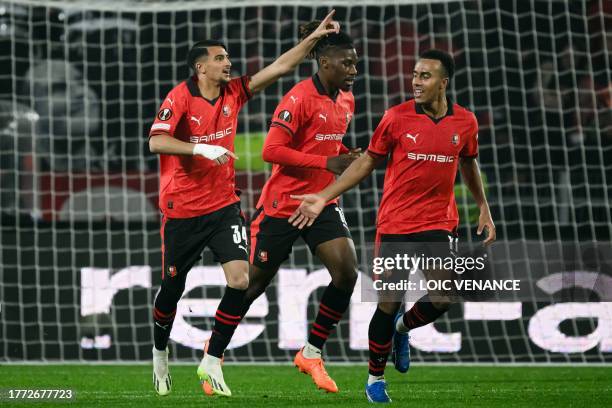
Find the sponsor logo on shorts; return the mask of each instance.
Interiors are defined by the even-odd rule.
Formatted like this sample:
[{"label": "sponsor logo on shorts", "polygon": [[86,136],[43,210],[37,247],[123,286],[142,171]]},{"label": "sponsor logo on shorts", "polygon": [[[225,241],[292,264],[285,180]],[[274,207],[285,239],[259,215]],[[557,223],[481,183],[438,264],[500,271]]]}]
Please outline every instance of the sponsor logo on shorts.
[{"label": "sponsor logo on shorts", "polygon": [[267,262],[268,260],[268,256],[267,251],[265,251],[261,250],[260,252],[259,250],[258,259],[262,262]]},{"label": "sponsor logo on shorts", "polygon": [[176,266],[172,265],[168,267],[167,271],[170,278],[174,278],[176,276],[177,272]]}]

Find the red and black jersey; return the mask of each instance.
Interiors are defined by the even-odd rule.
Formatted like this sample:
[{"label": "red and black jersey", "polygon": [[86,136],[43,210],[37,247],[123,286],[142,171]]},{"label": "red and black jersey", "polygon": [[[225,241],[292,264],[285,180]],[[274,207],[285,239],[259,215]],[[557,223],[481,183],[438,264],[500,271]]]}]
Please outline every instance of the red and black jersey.
[{"label": "red and black jersey", "polygon": [[372,138],[368,150],[370,154],[389,157],[385,177],[383,195],[378,214],[377,229],[378,234],[408,234],[431,230],[441,230],[452,231],[458,226],[458,215],[454,192],[454,187],[459,157],[478,157],[478,125],[474,114],[449,100],[447,115],[440,119],[433,119],[425,113],[420,105],[411,100],[391,108],[385,113]]},{"label": "red and black jersey", "polygon": [[[249,78],[245,76],[233,79],[221,89],[220,96],[213,100],[206,99],[201,95],[195,76],[178,85],[170,91],[164,100],[149,133],[150,136],[159,133],[165,133],[182,141],[193,143],[203,143],[222,146],[231,151],[234,151],[234,140],[237,128],[238,113],[251,96],[249,88]],[[185,156],[160,154],[160,182],[159,207],[163,214],[170,218],[188,218],[206,214],[239,201],[235,188],[235,175],[233,159],[222,165],[216,165],[215,162],[199,156]]]},{"label": "red and black jersey", "polygon": [[[271,130],[264,147],[264,159],[274,162],[271,176],[264,186],[257,208],[264,208],[266,215],[274,217],[289,217],[299,205],[299,201],[289,196],[317,192],[329,185],[335,180],[334,174],[326,170],[327,157],[349,152],[341,143],[354,113],[354,97],[352,93],[339,90],[334,97],[328,95],[318,76],[314,76],[298,83],[285,95],[275,110],[271,125]],[[303,160],[293,163],[281,157],[276,160],[270,152],[274,151],[274,147],[284,147],[292,149],[290,153],[300,152]],[[274,131],[274,127],[283,128],[284,132]],[[337,199],[329,202],[336,203]],[[282,154],[281,148],[278,153]]]}]

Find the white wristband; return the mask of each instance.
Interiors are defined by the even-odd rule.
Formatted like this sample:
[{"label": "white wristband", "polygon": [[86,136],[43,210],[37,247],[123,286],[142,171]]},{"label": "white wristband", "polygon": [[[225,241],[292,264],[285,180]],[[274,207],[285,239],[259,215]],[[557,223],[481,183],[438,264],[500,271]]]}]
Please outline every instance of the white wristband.
[{"label": "white wristband", "polygon": [[222,146],[203,144],[195,144],[193,150],[193,155],[199,155],[204,157],[210,160],[214,160],[225,154],[228,150]]}]

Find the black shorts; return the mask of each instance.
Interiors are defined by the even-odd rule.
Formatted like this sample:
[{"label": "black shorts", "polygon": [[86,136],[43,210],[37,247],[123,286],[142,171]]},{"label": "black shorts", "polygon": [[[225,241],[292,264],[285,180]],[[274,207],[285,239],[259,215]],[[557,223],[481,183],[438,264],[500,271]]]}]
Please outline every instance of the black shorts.
[{"label": "black shorts", "polygon": [[163,219],[161,230],[163,259],[162,280],[166,277],[184,276],[201,257],[204,248],[208,246],[211,250],[216,262],[224,263],[235,260],[248,261],[248,248],[245,219],[240,209],[240,203],[235,203],[208,214],[191,218],[179,219]]},{"label": "black shorts", "polygon": [[301,236],[314,254],[319,244],[341,237],[352,238],[342,210],[335,204],[330,204],[324,208],[320,215],[316,218],[312,226],[300,230],[289,223],[287,218],[270,217],[260,208],[254,213],[251,224],[251,243],[250,264],[266,269],[278,268],[290,255],[294,242]]},{"label": "black shorts", "polygon": [[[446,269],[448,259],[456,256],[458,239],[455,233],[443,230],[432,230],[411,234],[383,234],[377,235],[375,257],[382,258],[396,258],[398,255],[401,260],[406,255],[410,258],[421,258],[423,262],[419,267],[423,274],[425,280],[449,281],[455,278],[452,269]],[[411,281],[420,287],[419,276],[410,271],[414,264],[410,263],[408,269],[387,270],[381,275],[373,277],[391,283],[396,283],[405,280]],[[455,294],[451,286],[449,290],[428,290],[430,299],[444,301],[455,299]],[[398,301],[404,292],[388,291],[378,293],[384,301]],[[420,292],[409,292],[409,297],[408,301],[417,301],[410,297]]]},{"label": "black shorts", "polygon": [[407,252],[411,255],[437,257],[454,257],[457,250],[458,239],[456,233],[443,230],[430,230],[417,233],[409,234],[377,234],[376,241],[376,256],[387,257],[393,257],[398,254],[402,254]]}]

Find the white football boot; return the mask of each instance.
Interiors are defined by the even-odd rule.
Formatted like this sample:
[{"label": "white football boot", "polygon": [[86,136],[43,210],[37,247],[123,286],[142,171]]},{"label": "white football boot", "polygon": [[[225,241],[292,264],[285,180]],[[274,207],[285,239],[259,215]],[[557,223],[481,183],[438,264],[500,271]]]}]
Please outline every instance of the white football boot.
[{"label": "white football boot", "polygon": [[165,396],[171,392],[172,384],[172,380],[169,372],[168,363],[168,357],[169,351],[167,347],[165,351],[160,351],[153,347],[153,384],[158,395]]},{"label": "white football boot", "polygon": [[216,357],[206,354],[205,354],[197,370],[197,374],[200,380],[203,389],[206,394],[211,395],[215,394],[228,397],[231,396],[231,391],[224,381],[221,365],[222,360]]}]

